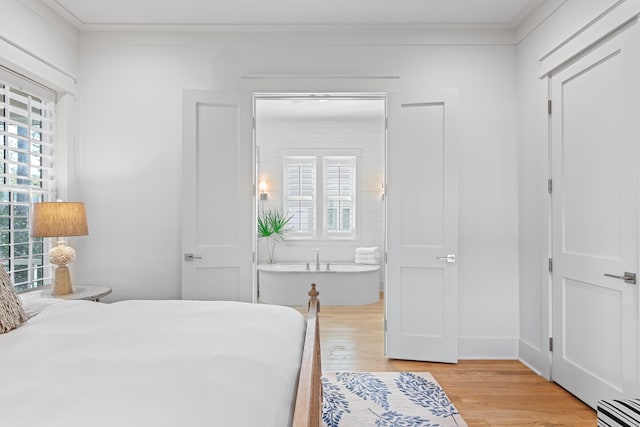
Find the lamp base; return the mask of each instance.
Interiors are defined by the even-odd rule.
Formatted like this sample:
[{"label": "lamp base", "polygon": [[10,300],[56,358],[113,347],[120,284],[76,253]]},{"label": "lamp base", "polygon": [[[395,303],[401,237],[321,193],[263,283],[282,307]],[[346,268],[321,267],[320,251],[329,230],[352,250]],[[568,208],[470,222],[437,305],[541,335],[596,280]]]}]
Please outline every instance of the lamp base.
[{"label": "lamp base", "polygon": [[56,296],[65,295],[69,294],[73,292],[71,279],[69,269],[66,265],[60,265],[55,268],[54,282],[52,289],[52,295]]}]

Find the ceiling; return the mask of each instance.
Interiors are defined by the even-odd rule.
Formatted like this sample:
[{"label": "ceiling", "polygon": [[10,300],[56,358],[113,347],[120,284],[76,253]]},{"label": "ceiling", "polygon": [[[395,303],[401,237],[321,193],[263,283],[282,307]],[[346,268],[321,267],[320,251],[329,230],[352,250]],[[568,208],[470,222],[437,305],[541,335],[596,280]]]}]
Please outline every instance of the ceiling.
[{"label": "ceiling", "polygon": [[209,25],[232,26],[319,25],[437,25],[460,26],[491,26],[514,28],[546,0],[179,0],[42,0],[48,5],[73,24],[80,28],[120,25]]}]

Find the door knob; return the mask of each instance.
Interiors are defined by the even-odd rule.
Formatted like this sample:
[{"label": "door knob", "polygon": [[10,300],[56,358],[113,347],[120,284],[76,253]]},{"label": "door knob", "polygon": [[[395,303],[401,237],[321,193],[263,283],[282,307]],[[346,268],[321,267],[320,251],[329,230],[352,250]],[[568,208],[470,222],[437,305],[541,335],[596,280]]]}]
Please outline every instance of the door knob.
[{"label": "door knob", "polygon": [[636,284],[636,273],[625,272],[623,276],[616,275],[610,274],[604,274],[604,276],[610,277],[618,279],[624,280],[625,283],[634,284]]},{"label": "door knob", "polygon": [[445,260],[449,263],[455,263],[456,259],[456,258],[455,254],[447,254],[446,256],[440,257],[436,257],[436,259],[441,260]]},{"label": "door knob", "polygon": [[195,259],[202,259],[202,257],[201,256],[197,256],[192,253],[185,253],[184,256],[184,260],[187,261],[192,261]]}]

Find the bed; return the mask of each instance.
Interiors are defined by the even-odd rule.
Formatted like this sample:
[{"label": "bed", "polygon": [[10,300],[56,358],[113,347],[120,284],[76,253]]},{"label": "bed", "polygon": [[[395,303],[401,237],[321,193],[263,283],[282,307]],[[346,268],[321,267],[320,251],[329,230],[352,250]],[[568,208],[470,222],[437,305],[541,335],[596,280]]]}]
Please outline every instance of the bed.
[{"label": "bed", "polygon": [[0,335],[0,424],[13,427],[54,426],[139,427],[188,426],[318,426],[321,414],[320,358],[317,313],[318,307],[317,292],[314,286],[310,292],[309,315],[306,321],[300,313],[288,307],[235,302],[187,301],[128,301],[106,304],[84,301],[40,300],[40,307],[26,307],[38,313],[20,326]]}]

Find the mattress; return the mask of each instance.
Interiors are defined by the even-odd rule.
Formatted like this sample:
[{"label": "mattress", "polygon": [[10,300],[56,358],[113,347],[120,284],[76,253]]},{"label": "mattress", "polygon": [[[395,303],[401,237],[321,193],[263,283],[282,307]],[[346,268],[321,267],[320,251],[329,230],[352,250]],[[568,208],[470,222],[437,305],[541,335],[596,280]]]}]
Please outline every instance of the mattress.
[{"label": "mattress", "polygon": [[187,301],[126,301],[110,304],[103,304],[85,301],[62,301],[43,306],[43,310],[18,329],[0,336],[0,363],[2,374],[0,385],[0,424],[13,427],[54,426],[137,426],[266,426],[283,427],[291,424],[297,381],[305,330],[305,319],[296,311],[286,307],[233,302]]}]

